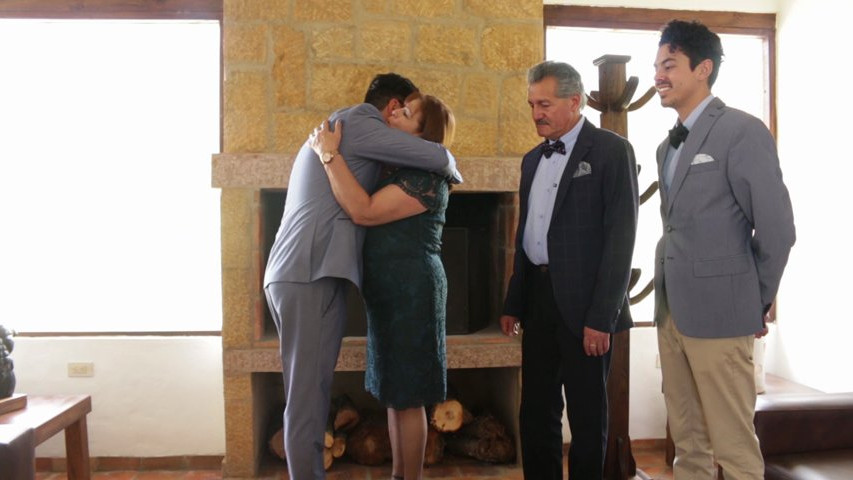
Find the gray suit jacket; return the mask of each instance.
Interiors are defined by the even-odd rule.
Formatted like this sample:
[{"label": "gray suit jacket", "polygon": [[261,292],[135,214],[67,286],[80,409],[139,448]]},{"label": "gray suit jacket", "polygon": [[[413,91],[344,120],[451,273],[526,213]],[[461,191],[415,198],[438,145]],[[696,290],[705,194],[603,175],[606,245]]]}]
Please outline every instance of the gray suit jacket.
[{"label": "gray suit jacket", "polygon": [[[264,280],[265,287],[271,283],[284,281],[306,283],[325,277],[345,278],[360,287],[362,272],[362,248],[365,229],[354,224],[335,200],[325,171],[317,156],[306,142],[301,148],[294,162],[288,186],[283,217],[268,259]],[[341,145],[339,149],[359,183],[371,194],[375,186],[382,163],[391,165],[408,166],[438,172],[445,175],[458,177],[453,156],[441,145],[422,140],[410,134],[388,127],[377,109],[368,103],[334,112],[329,121],[342,120],[343,130]]]},{"label": "gray suit jacket", "polygon": [[[661,211],[663,234],[656,248],[655,277],[656,300],[655,321],[660,321],[669,310],[681,334],[692,337],[718,338],[750,335],[762,329],[763,309],[773,303],[795,236],[792,208],[788,192],[783,181],[774,139],[761,120],[741,111],[727,107],[716,97],[705,109],[691,130],[683,147],[669,191],[661,187]],[[666,139],[657,149],[659,185],[664,185],[662,168],[668,145]]]}]

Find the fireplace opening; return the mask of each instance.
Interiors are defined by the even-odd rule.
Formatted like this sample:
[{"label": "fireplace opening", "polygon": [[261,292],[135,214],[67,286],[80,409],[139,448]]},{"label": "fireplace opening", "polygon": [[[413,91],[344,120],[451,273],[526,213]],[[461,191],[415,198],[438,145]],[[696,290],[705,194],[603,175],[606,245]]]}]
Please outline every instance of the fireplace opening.
[{"label": "fireplace opening", "polygon": [[[450,196],[442,239],[442,257],[448,284],[446,331],[448,335],[462,335],[476,332],[496,322],[500,311],[500,302],[504,280],[503,252],[510,246],[499,244],[510,236],[499,230],[507,228],[501,217],[502,205],[511,204],[511,193],[455,193]],[[262,257],[261,276],[277,232],[286,199],[286,190],[261,189]],[[348,319],[345,335],[358,337],[366,335],[366,318],[361,294],[350,284],[347,295]],[[263,324],[259,333],[262,338],[277,335],[269,310],[264,302]]]},{"label": "fireplace opening", "polygon": [[[465,368],[448,370],[448,385],[451,396],[462,403],[474,416],[489,414],[493,416],[504,426],[515,447],[518,445],[517,419],[519,398],[516,394],[519,378],[519,369],[512,367],[507,368],[487,368],[483,369]],[[263,447],[260,453],[260,463],[264,471],[274,471],[286,468],[285,464],[272,452],[268,443],[275,433],[281,429],[284,404],[281,375],[276,373],[254,373],[253,377],[256,390],[264,406],[262,410],[264,414],[257,431],[262,433],[258,441]],[[363,420],[369,417],[386,417],[385,409],[368,393],[364,390],[364,371],[339,371],[335,373],[332,388],[332,399],[345,393],[357,408]],[[454,456],[450,451],[446,451],[444,460],[439,465],[457,462],[461,459]],[[346,455],[335,461],[354,463],[352,458]]]}]

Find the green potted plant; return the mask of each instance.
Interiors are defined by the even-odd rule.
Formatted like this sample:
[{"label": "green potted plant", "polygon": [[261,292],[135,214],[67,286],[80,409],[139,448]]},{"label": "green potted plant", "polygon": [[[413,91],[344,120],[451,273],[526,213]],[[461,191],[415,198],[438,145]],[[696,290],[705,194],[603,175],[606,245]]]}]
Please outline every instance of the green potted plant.
[{"label": "green potted plant", "polygon": [[14,373],[14,364],[10,356],[14,346],[13,336],[14,332],[0,325],[0,399],[10,397],[14,392],[16,381]]}]

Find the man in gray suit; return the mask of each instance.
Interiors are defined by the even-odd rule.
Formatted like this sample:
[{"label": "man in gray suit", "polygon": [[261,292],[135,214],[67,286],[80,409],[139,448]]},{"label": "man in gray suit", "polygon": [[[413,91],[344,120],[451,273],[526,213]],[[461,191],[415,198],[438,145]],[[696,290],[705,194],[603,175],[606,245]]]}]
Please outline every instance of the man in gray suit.
[{"label": "man in gray suit", "polygon": [[700,480],[716,478],[715,457],[728,479],[764,479],[763,462],[753,424],[756,391],[752,357],[754,337],[766,334],[765,317],[774,300],[795,236],[791,202],[783,181],[773,136],[759,119],[729,107],[711,94],[723,54],[719,37],[697,22],[671,21],[663,30],[655,63],[655,83],[663,106],[677,110],[679,122],[657,151],[663,235],[656,249],[656,303],[655,314],[668,420],[676,451],[674,478]]},{"label": "man in gray suit", "polygon": [[413,167],[438,172],[460,181],[453,156],[442,146],[389,127],[386,123],[393,110],[403,107],[405,98],[417,88],[406,78],[390,73],[376,76],[368,89],[364,103],[335,112],[329,119],[331,124],[340,119],[345,127],[339,152],[331,152],[320,159],[306,141],[295,158],[288,186],[285,207],[279,230],[269,256],[264,281],[266,297],[279,334],[285,401],[283,420],[285,448],[290,478],[294,480],[324,479],[323,440],[330,403],[330,389],[346,321],[346,282],[360,286],[362,275],[362,247],[365,230],[353,223],[336,202],[321,162],[346,161],[359,182],[368,192],[372,192],[382,164]]}]

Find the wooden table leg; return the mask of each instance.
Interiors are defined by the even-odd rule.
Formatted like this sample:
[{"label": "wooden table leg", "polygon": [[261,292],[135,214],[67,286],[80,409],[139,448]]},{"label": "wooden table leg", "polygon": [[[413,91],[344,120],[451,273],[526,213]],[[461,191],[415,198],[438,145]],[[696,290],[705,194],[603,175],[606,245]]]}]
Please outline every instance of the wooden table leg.
[{"label": "wooden table leg", "polygon": [[78,421],[68,426],[65,430],[66,456],[68,480],[91,480],[88,444],[88,439],[86,417],[82,416]]}]

